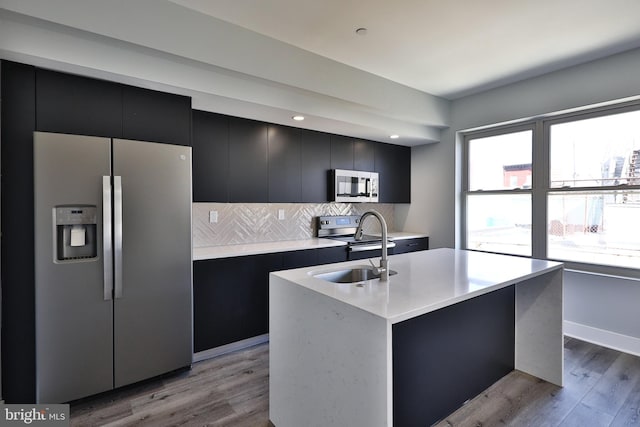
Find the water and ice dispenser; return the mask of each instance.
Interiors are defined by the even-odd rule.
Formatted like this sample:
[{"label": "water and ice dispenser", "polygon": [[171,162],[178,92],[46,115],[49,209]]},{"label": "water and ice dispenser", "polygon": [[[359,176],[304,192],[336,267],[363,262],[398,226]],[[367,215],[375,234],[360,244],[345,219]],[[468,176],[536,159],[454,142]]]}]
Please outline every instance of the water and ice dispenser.
[{"label": "water and ice dispenser", "polygon": [[55,238],[55,243],[56,261],[70,261],[97,258],[97,210],[96,206],[56,206],[54,210]]}]

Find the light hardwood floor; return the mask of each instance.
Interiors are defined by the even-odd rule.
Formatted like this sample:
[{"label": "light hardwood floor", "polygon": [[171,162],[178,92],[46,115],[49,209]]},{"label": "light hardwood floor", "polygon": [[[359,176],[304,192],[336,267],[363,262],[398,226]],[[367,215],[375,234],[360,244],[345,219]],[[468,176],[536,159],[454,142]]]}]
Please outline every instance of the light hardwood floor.
[{"label": "light hardwood floor", "polygon": [[[517,371],[510,373],[457,411],[438,423],[437,427],[462,426],[476,427],[507,426],[521,427],[566,426],[594,427],[605,426],[640,426],[640,358],[567,337],[565,341],[565,387],[561,388]],[[191,370],[73,403],[71,407],[71,426],[217,426],[268,427],[268,343],[255,347],[194,364]]]}]

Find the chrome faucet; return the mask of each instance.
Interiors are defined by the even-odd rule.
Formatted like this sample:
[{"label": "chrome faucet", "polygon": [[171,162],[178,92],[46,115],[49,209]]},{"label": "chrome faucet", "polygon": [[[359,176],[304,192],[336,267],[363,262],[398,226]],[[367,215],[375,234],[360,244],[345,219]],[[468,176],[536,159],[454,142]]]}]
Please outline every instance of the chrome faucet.
[{"label": "chrome faucet", "polygon": [[376,274],[380,275],[380,281],[388,281],[389,277],[389,266],[387,246],[387,234],[388,234],[386,221],[380,213],[374,210],[370,210],[363,213],[359,221],[359,224],[355,232],[354,237],[355,240],[361,240],[363,235],[363,228],[364,220],[369,216],[373,216],[377,218],[380,223],[382,231],[382,253],[379,267],[376,267],[370,259],[370,261],[375,270]]}]

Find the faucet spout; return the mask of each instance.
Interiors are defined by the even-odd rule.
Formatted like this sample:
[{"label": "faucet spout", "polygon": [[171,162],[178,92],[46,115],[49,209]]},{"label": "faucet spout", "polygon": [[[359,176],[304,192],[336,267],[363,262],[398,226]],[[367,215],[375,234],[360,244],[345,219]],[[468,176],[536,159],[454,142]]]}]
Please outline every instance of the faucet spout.
[{"label": "faucet spout", "polygon": [[354,240],[361,240],[363,235],[363,225],[366,218],[372,216],[378,220],[381,226],[382,234],[382,253],[379,267],[376,268],[376,272],[381,275],[380,278],[381,281],[388,281],[389,277],[389,267],[387,243],[388,231],[386,222],[383,216],[375,210],[367,210],[361,217],[359,223],[354,235]]}]

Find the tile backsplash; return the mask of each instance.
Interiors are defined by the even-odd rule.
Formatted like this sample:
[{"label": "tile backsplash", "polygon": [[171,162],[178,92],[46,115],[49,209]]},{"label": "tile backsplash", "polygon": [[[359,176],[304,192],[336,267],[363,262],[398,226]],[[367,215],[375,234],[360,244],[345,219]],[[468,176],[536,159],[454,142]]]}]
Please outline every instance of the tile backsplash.
[{"label": "tile backsplash", "polygon": [[[192,215],[193,221],[193,246],[198,247],[267,242],[287,240],[299,240],[317,236],[315,217],[322,215],[358,215],[363,213],[367,210],[374,209],[381,213],[387,222],[389,229],[393,229],[394,219],[394,204],[375,204],[327,203],[315,204],[293,203],[193,203]],[[365,224],[365,231],[370,232],[380,231],[377,221],[369,219]],[[215,211],[217,215],[217,222],[209,223],[210,211]],[[279,214],[284,218],[279,220]]]}]

